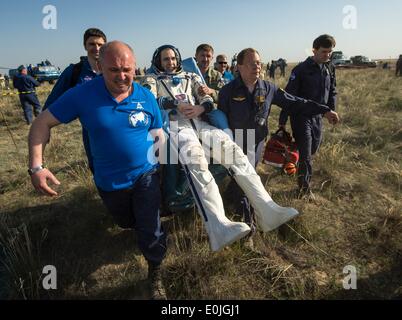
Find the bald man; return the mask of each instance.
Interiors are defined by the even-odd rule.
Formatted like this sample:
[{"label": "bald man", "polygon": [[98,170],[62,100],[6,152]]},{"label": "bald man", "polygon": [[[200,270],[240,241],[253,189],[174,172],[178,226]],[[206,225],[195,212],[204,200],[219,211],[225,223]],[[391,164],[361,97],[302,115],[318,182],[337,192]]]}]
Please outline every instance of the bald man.
[{"label": "bald man", "polygon": [[43,163],[43,151],[52,128],[62,123],[66,124],[78,118],[88,133],[94,165],[94,180],[101,198],[118,225],[123,228],[135,228],[140,249],[148,263],[148,277],[151,287],[151,298],[156,299],[167,299],[161,280],[160,266],[166,254],[166,234],[161,227],[159,214],[160,192],[159,186],[158,161],[155,156],[156,148],[164,143],[161,116],[157,102],[150,92],[133,81],[136,64],[136,60],[132,49],[123,42],[115,41],[106,44],[101,48],[98,66],[102,75],[89,82],[68,91],[39,116],[32,125],[29,135],[29,172],[33,186],[39,191],[48,196],[56,196],[57,192],[49,186],[48,182],[58,185],[59,181]]}]

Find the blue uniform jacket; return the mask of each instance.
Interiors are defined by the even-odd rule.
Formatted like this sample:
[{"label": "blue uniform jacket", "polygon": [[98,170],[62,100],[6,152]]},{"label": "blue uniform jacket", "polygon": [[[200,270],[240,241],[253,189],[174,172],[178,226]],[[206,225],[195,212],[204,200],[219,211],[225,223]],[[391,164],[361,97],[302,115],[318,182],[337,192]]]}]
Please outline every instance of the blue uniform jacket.
[{"label": "blue uniform jacket", "polygon": [[[315,102],[290,95],[275,85],[267,81],[258,79],[255,87],[253,93],[250,93],[240,77],[234,80],[222,88],[219,93],[218,108],[224,112],[228,118],[230,129],[233,131],[237,129],[243,129],[243,140],[246,144],[246,140],[247,129],[256,129],[255,134],[256,144],[265,139],[268,134],[268,129],[267,122],[272,103],[277,105],[287,112],[293,114],[304,114],[308,115],[323,114],[331,110],[326,106]],[[266,120],[261,124],[260,119]]]},{"label": "blue uniform jacket", "polygon": [[[74,64],[70,64],[62,73],[59,78],[52,90],[46,101],[44,105],[44,110],[46,109],[60,97],[66,91],[71,88],[70,83],[71,85],[71,80],[73,72]],[[81,59],[83,63],[82,68],[77,81],[77,85],[85,83],[93,79],[97,75],[92,69],[88,61],[87,57],[82,57]]]},{"label": "blue uniform jacket", "polygon": [[19,74],[14,77],[13,82],[13,86],[20,92],[28,92],[35,91],[35,87],[40,86],[40,83],[32,77],[28,75],[26,75]]},{"label": "blue uniform jacket", "polygon": [[[331,110],[335,110],[336,102],[336,79],[334,66],[330,63],[324,64],[322,70],[320,66],[310,57],[303,62],[296,66],[292,71],[288,84],[285,89],[290,94],[314,101],[328,106]],[[282,110],[279,120],[279,125],[285,125],[289,114],[284,110]]]}]

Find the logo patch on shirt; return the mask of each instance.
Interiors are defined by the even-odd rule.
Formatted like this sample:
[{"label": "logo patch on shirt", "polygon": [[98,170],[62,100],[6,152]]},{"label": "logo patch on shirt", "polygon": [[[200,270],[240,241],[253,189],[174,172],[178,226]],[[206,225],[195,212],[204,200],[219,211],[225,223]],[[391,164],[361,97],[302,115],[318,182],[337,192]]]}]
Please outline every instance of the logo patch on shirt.
[{"label": "logo patch on shirt", "polygon": [[246,99],[246,97],[238,96],[240,97],[233,97],[233,100],[239,102],[245,101]]},{"label": "logo patch on shirt", "polygon": [[88,76],[86,76],[82,79],[83,83],[90,81],[94,78],[92,77],[91,77],[87,75]]},{"label": "logo patch on shirt", "polygon": [[150,118],[148,114],[142,111],[135,110],[131,112],[129,116],[129,120],[130,124],[134,127],[137,127],[148,126],[150,122]]},{"label": "logo patch on shirt", "polygon": [[136,108],[138,110],[144,110],[144,107],[140,104],[142,103],[138,102]]}]

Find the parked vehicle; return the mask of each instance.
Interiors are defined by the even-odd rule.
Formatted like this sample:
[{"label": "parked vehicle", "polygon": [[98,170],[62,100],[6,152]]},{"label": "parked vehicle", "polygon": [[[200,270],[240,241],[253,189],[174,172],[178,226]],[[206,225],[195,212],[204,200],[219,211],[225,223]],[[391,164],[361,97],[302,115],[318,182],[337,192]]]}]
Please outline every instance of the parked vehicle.
[{"label": "parked vehicle", "polygon": [[[59,68],[54,66],[49,63],[50,64],[44,65],[46,64],[39,64],[36,66],[29,65],[27,68],[28,70],[28,74],[33,77],[38,81],[42,83],[43,82],[47,81],[51,84],[52,84],[60,77],[61,73],[61,72]],[[10,79],[12,79],[19,73],[18,69],[10,69],[9,71],[9,75]]]},{"label": "parked vehicle", "polygon": [[19,71],[18,73],[18,69],[10,69],[8,73],[9,73],[9,78],[12,80],[17,74],[18,76]]},{"label": "parked vehicle", "polygon": [[351,59],[353,66],[365,67],[369,67],[373,68],[377,67],[377,61],[373,61],[367,57],[365,56],[360,55],[352,57],[351,58]]},{"label": "parked vehicle", "polygon": [[345,56],[342,51],[334,51],[332,54],[331,59],[332,63],[336,66],[334,67],[348,67],[352,65],[352,61]]},{"label": "parked vehicle", "polygon": [[61,73],[59,69],[59,68],[56,67],[51,65],[46,65],[44,66],[37,66],[32,68],[32,76],[37,80],[40,82],[48,81],[51,85],[52,84],[59,78]]}]

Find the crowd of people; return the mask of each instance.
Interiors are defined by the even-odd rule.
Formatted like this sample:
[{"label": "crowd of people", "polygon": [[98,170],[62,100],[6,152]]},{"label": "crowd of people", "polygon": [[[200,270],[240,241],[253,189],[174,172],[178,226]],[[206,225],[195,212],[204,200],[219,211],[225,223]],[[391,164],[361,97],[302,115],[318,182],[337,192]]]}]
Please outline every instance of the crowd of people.
[{"label": "crowd of people", "polygon": [[[51,129],[60,124],[66,124],[78,118],[82,126],[83,140],[90,170],[103,203],[120,228],[135,228],[139,247],[148,264],[148,277],[153,299],[167,299],[161,275],[161,267],[167,251],[167,236],[160,219],[161,198],[160,179],[160,168],[179,163],[182,168],[207,233],[212,251],[218,251],[240,239],[253,248],[252,238],[257,229],[267,233],[299,215],[297,209],[281,207],[269,195],[255,169],[261,158],[261,153],[269,133],[268,122],[272,104],[279,106],[281,111],[278,127],[285,128],[288,117],[300,154],[298,173],[298,197],[314,198],[311,185],[312,173],[312,156],[318,151],[322,138],[322,121],[325,117],[333,126],[340,120],[336,110],[336,79],[335,70],[330,61],[331,53],[336,44],[332,36],[322,35],[313,41],[313,55],[294,68],[285,91],[269,81],[260,79],[262,64],[259,52],[253,48],[245,48],[236,57],[235,73],[231,73],[227,55],[218,54],[213,67],[214,49],[210,44],[200,44],[195,51],[195,60],[199,73],[184,70],[179,49],[169,44],[158,47],[153,54],[151,68],[145,71],[137,68],[135,52],[128,44],[120,41],[107,42],[106,36],[100,29],[92,28],[85,31],[83,42],[87,55],[65,69],[46,101],[42,113],[35,99],[34,87],[38,85],[22,68],[14,86],[24,93],[19,96],[24,107],[27,123],[33,122],[27,106],[31,103],[38,116],[31,126],[29,136],[29,172],[33,186],[39,191],[52,197],[58,194],[50,185],[61,183],[43,161],[45,146],[49,142]],[[247,207],[241,221],[232,221],[226,216],[223,201],[216,182],[208,166],[210,158],[224,167],[239,189],[239,206]],[[167,149],[175,154],[178,163],[166,160]],[[133,81],[137,73],[143,74],[140,83]],[[286,67],[284,59],[281,66]],[[251,130],[253,139],[248,135]]]}]

